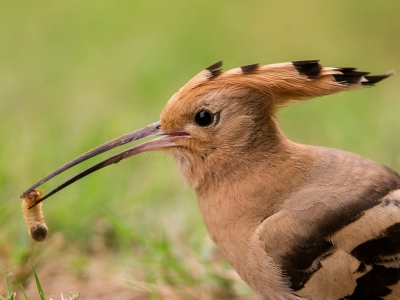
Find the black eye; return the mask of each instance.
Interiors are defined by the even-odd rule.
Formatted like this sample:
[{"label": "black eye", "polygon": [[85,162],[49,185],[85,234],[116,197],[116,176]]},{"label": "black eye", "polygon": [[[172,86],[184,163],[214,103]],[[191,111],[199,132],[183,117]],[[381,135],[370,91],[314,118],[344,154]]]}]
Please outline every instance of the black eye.
[{"label": "black eye", "polygon": [[198,112],[197,112],[194,120],[196,124],[203,127],[211,125],[213,122],[214,116],[210,111],[206,110],[202,110]]}]

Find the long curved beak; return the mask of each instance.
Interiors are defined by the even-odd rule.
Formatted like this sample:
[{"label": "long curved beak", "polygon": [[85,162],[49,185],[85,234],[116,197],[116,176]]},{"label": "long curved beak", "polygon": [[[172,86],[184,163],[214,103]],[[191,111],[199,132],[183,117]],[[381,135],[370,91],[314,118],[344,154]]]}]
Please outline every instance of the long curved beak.
[{"label": "long curved beak", "polygon": [[81,155],[60,167],[40,180],[24,192],[19,198],[24,198],[28,193],[57,175],[82,162],[102,153],[117,147],[146,137],[155,136],[162,136],[158,138],[141,144],[128,149],[98,163],[75,176],[60,185],[42,197],[33,205],[30,208],[34,206],[76,181],[90,174],[111,164],[115,164],[124,159],[143,152],[168,147],[178,146],[175,141],[183,137],[190,138],[190,135],[183,130],[170,133],[167,133],[160,129],[160,122],[157,122],[143,128],[116,138],[97,147]]}]

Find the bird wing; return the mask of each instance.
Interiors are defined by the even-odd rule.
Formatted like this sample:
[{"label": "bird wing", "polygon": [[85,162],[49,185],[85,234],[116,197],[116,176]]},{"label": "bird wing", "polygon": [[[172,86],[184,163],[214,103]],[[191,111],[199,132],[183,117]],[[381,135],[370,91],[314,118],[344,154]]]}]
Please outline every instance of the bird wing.
[{"label": "bird wing", "polygon": [[256,232],[264,250],[281,267],[283,272],[288,278],[292,289],[297,295],[312,299],[366,299],[372,297],[379,299],[387,295],[400,297],[400,176],[391,170],[366,158],[341,151],[330,149],[324,149],[324,162],[317,162],[318,168],[308,183],[294,191],[284,203],[279,211],[265,219]]}]

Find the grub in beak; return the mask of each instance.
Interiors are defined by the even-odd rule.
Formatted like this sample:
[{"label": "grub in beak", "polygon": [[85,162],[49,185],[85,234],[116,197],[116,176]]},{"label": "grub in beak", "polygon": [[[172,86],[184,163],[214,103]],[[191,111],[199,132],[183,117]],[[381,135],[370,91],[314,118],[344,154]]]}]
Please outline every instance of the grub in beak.
[{"label": "grub in beak", "polygon": [[160,128],[160,122],[157,122],[143,128],[116,138],[97,147],[81,155],[60,167],[40,180],[23,193],[20,197],[23,198],[33,190],[57,175],[86,160],[117,147],[146,137],[155,136],[162,136],[155,139],[130,148],[102,161],[87,169],[63,183],[39,199],[32,205],[28,208],[31,208],[43,201],[74,182],[90,174],[111,164],[115,164],[124,159],[143,152],[169,147],[174,147],[178,145],[174,142],[178,139],[191,137],[190,135],[183,130],[167,133]]}]

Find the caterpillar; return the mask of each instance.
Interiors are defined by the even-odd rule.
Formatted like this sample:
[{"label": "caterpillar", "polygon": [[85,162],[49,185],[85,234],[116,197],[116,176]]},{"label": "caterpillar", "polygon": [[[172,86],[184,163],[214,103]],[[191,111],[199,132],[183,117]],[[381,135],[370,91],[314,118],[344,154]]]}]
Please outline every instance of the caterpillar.
[{"label": "caterpillar", "polygon": [[48,232],[48,228],[45,223],[42,208],[42,202],[38,203],[35,207],[31,207],[36,204],[38,200],[42,198],[43,194],[43,188],[40,192],[33,190],[26,194],[22,201],[22,212],[26,226],[27,226],[28,232],[32,239],[38,242],[44,241],[46,237]]}]

